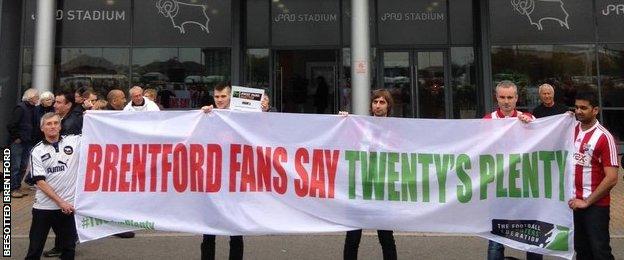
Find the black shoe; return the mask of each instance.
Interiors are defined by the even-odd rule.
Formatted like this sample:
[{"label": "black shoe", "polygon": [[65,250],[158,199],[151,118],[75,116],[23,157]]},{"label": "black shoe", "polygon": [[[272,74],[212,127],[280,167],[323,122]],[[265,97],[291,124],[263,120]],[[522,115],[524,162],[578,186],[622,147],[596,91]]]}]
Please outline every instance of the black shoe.
[{"label": "black shoe", "polygon": [[133,232],[126,232],[122,233],[116,234],[114,236],[121,238],[133,238],[135,237],[135,233]]},{"label": "black shoe", "polygon": [[47,251],[44,251],[42,256],[50,258],[53,257],[60,257],[61,255],[61,250],[55,247]]}]

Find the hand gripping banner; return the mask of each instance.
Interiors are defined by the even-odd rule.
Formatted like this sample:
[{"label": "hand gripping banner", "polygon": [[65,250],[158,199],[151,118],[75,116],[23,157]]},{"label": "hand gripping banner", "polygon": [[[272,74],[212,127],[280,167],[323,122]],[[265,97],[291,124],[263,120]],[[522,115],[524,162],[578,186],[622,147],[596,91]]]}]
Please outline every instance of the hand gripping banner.
[{"label": "hand gripping banner", "polygon": [[76,224],[81,241],[88,241],[124,231],[142,229],[223,235],[291,234],[369,229],[422,232],[459,233],[478,235],[521,250],[569,258],[573,255],[573,218],[567,202],[572,196],[573,179],[572,162],[574,118],[568,115],[553,116],[525,124],[516,119],[433,120],[348,116],[242,112],[216,110],[207,114],[197,111],[147,112],[88,112],[85,116],[76,195]]}]

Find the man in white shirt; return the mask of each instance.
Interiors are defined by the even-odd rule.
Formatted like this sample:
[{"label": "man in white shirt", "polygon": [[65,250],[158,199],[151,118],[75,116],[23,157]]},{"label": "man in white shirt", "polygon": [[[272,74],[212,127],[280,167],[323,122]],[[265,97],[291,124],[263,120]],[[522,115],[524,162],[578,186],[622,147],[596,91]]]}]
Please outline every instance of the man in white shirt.
[{"label": "man in white shirt", "polygon": [[149,99],[144,97],[142,88],[138,86],[133,86],[129,91],[131,101],[124,107],[123,111],[160,111],[160,110],[157,104]]},{"label": "man in white shirt", "polygon": [[74,217],[74,197],[76,185],[76,175],[78,171],[78,164],[80,145],[80,136],[74,135],[60,136],[61,120],[56,113],[48,113],[42,116],[40,123],[40,128],[44,135],[44,140],[34,146],[31,153],[32,177],[37,187],[32,213],[32,220],[29,235],[29,246],[26,259],[40,259],[50,228],[53,227],[59,240],[61,259],[74,259],[76,239],[76,233]]}]

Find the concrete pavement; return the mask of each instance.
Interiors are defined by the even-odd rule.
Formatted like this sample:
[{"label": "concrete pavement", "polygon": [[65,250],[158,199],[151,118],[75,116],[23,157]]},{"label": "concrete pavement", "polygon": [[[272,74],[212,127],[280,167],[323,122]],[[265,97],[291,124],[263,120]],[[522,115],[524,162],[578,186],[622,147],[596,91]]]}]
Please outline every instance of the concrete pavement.
[{"label": "concrete pavement", "polygon": [[[183,234],[163,233],[143,233],[132,239],[107,238],[82,244],[77,247],[76,259],[148,259],[152,260],[167,259],[199,259],[201,236],[191,236]],[[245,259],[342,259],[343,233],[330,234],[245,237]],[[407,233],[398,233],[395,235],[399,259],[468,259],[481,260],[486,258],[487,240],[478,237],[456,236],[429,236],[425,234]],[[368,231],[363,234],[359,255],[359,259],[382,259],[381,249],[375,231]],[[28,240],[24,237],[14,239],[13,248],[13,258],[22,260],[26,252]],[[217,259],[227,259],[228,251],[228,237],[219,236],[217,240]],[[624,238],[616,238],[611,241],[616,259],[624,259]],[[519,251],[507,248],[506,252],[508,256],[524,259],[524,253]],[[48,239],[48,249],[53,243],[53,239]],[[552,257],[546,257],[543,259],[559,259]]]}]

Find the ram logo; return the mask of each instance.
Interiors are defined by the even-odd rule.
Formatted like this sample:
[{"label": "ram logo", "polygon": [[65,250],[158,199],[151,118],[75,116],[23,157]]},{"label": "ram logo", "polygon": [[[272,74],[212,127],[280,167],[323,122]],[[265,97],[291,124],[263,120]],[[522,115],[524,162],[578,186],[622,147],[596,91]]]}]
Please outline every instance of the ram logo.
[{"label": "ram logo", "polygon": [[522,15],[526,15],[531,25],[535,25],[539,31],[543,30],[543,26],[542,21],[547,20],[552,20],[558,22],[560,26],[569,29],[568,20],[569,15],[564,6],[563,0],[511,0],[511,4],[516,11]]},{"label": "ram logo", "polygon": [[156,7],[161,15],[170,19],[173,27],[179,30],[182,35],[186,33],[185,25],[195,24],[199,26],[201,30],[210,33],[209,28],[209,22],[210,20],[207,13],[207,6],[199,4],[191,4],[173,0],[158,0]]}]

